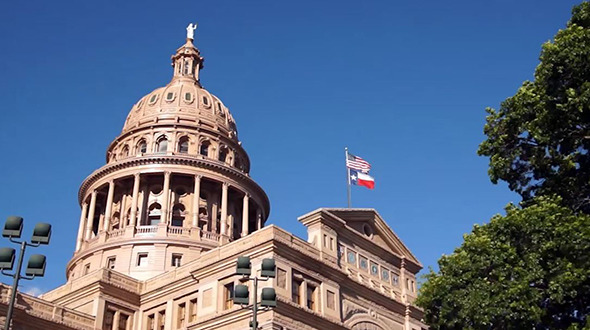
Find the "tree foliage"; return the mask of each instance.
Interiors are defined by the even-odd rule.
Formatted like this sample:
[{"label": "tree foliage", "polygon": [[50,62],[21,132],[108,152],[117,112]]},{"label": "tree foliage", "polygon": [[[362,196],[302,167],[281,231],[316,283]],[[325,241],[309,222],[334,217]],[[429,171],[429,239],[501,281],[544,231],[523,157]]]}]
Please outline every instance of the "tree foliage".
[{"label": "tree foliage", "polygon": [[590,3],[585,2],[574,8],[571,20],[567,23],[567,28],[559,31],[552,42],[548,42],[543,45],[539,64],[535,72],[534,81],[525,81],[515,95],[505,100],[497,111],[488,107],[487,122],[484,129],[487,139],[479,146],[478,154],[490,157],[489,174],[492,182],[496,183],[500,180],[506,181],[511,189],[521,195],[525,203],[536,196],[556,194],[562,196],[565,203],[573,209],[590,214]]},{"label": "tree foliage", "polygon": [[432,271],[426,275],[427,281],[422,285],[417,304],[425,310],[425,322],[435,329],[576,329],[586,326],[590,329],[590,320],[585,319],[590,310],[590,216],[583,214],[575,214],[570,208],[562,206],[560,198],[541,197],[533,200],[529,206],[523,209],[510,204],[506,208],[506,216],[497,215],[486,225],[474,227],[472,233],[465,235],[463,244],[450,255],[442,257],[439,261],[439,274]]}]

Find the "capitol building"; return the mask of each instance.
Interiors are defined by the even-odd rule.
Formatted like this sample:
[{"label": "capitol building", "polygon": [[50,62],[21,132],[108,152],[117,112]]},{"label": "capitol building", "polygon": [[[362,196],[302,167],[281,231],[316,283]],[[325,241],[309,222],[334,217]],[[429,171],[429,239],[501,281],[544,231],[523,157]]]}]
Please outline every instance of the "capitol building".
[{"label": "capitol building", "polygon": [[[274,225],[265,225],[270,212],[270,202],[265,192],[250,175],[250,159],[239,138],[235,120],[222,100],[202,87],[199,74],[205,60],[193,43],[192,29],[188,28],[187,39],[171,58],[173,70],[170,83],[146,94],[132,106],[121,132],[106,149],[106,164],[93,172],[82,183],[77,196],[81,210],[75,248],[66,270],[67,283],[38,297],[19,293],[13,320],[13,329],[103,329],[107,330],[248,329],[253,312],[232,302],[234,287],[240,284],[253,285],[236,274],[236,261],[239,256],[251,257],[253,275],[259,273],[263,258],[273,258],[276,263],[276,277],[260,284],[259,290],[272,286],[277,292],[277,307],[258,311],[259,328],[267,330],[340,329],[371,330],[419,330],[428,328],[421,321],[423,312],[413,304],[417,294],[416,275],[423,267],[375,209],[319,208],[297,218],[307,229],[307,237],[300,238]],[[0,324],[4,319],[11,288],[0,284]]]}]

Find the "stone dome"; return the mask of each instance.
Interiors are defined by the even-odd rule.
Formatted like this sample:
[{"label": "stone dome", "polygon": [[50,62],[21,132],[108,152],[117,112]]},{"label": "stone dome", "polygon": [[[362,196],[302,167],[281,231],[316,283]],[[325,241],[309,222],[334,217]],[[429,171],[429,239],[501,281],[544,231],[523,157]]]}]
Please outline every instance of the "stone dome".
[{"label": "stone dome", "polygon": [[229,138],[237,141],[237,128],[234,120],[228,109],[219,98],[210,93],[201,86],[198,75],[203,63],[203,59],[189,38],[186,43],[178,49],[172,57],[172,65],[174,69],[174,74],[172,80],[168,85],[158,88],[141,98],[132,108],[128,115],[123,128],[123,133],[147,126],[151,127],[169,124],[205,127],[215,130]]}]

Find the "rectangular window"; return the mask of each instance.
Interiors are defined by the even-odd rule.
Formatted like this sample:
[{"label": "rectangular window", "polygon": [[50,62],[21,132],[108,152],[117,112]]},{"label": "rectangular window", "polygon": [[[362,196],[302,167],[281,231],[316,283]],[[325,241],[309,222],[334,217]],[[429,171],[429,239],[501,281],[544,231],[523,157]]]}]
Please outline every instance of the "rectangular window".
[{"label": "rectangular window", "polygon": [[146,329],[149,330],[155,330],[155,315],[153,314],[151,314],[147,316]]},{"label": "rectangular window", "polygon": [[232,283],[234,282],[224,285],[224,309],[229,309],[233,307],[234,284],[235,283]]},{"label": "rectangular window", "polygon": [[327,290],[327,295],[326,300],[327,308],[334,310],[335,310],[335,295],[333,291]]},{"label": "rectangular window", "polygon": [[106,330],[112,330],[114,320],[115,312],[114,310],[109,310],[107,309],[104,315],[103,329]]},{"label": "rectangular window", "polygon": [[286,271],[280,268],[277,268],[277,286],[284,289],[285,287],[286,289],[286,278],[287,274]]},{"label": "rectangular window", "polygon": [[308,284],[307,287],[307,304],[306,304],[308,308],[315,311],[316,305],[316,287],[312,285]]},{"label": "rectangular window", "polygon": [[182,303],[178,305],[177,318],[177,320],[176,325],[177,329],[183,328],[185,325],[186,305],[186,303]]},{"label": "rectangular window", "polygon": [[302,281],[297,279],[293,279],[292,284],[292,301],[297,304],[302,305],[301,297],[301,293]]},{"label": "rectangular window", "polygon": [[119,321],[118,330],[126,330],[128,329],[129,315],[121,313],[120,313],[119,317]]},{"label": "rectangular window", "polygon": [[330,250],[334,250],[334,238],[330,237]]},{"label": "rectangular window", "polygon": [[389,275],[390,273],[388,269],[382,267],[381,270],[381,279],[384,281],[389,283],[390,281],[390,277]]},{"label": "rectangular window", "polygon": [[352,265],[355,265],[356,267],[357,260],[357,256],[356,252],[349,249],[347,249],[347,262]]},{"label": "rectangular window", "polygon": [[196,321],[197,317],[197,298],[190,300],[189,305],[189,322],[193,322]]},{"label": "rectangular window", "polygon": [[139,253],[137,256],[136,266],[141,267],[147,266],[148,262],[148,253]]},{"label": "rectangular window", "polygon": [[172,254],[171,262],[171,266],[176,267],[180,267],[181,265],[182,255],[180,254]]},{"label": "rectangular window", "polygon": [[379,268],[377,264],[373,262],[370,262],[371,266],[370,271],[371,275],[378,277],[379,277]]},{"label": "rectangular window", "polygon": [[368,269],[368,260],[367,258],[363,256],[359,256],[359,267],[364,270],[367,271]]},{"label": "rectangular window", "polygon": [[83,271],[83,275],[85,275],[89,273],[90,269],[90,264],[86,264],[84,267]]},{"label": "rectangular window", "polygon": [[107,267],[109,269],[114,269],[115,267],[115,265],[116,257],[112,256],[114,257],[109,257],[107,260],[106,268]]},{"label": "rectangular window", "polygon": [[165,321],[166,315],[165,310],[162,310],[158,312],[158,325],[157,329],[160,330],[165,330]]},{"label": "rectangular window", "polygon": [[414,292],[415,292],[415,282],[413,279],[411,282],[411,291]]}]

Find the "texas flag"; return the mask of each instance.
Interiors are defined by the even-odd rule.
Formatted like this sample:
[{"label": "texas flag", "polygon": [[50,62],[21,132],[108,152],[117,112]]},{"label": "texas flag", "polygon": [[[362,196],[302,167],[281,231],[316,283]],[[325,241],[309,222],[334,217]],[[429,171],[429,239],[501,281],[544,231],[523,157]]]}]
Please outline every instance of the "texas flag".
[{"label": "texas flag", "polygon": [[374,189],[375,181],[374,183],[374,178],[364,173],[352,170],[350,170],[350,175],[351,183],[355,185],[364,186],[370,189]]}]

